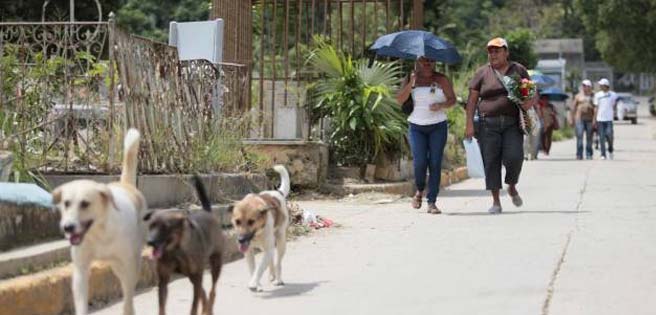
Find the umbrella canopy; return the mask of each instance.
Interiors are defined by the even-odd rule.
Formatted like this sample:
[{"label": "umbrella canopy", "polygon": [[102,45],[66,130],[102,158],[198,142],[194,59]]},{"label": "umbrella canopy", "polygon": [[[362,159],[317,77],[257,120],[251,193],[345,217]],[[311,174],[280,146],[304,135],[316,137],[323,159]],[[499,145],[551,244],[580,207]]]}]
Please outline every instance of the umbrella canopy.
[{"label": "umbrella canopy", "polygon": [[534,74],[530,75],[532,81],[534,81],[538,87],[545,88],[543,87],[548,87],[553,85],[557,82],[552,78],[543,74]]},{"label": "umbrella canopy", "polygon": [[542,97],[546,95],[550,101],[563,101],[570,97],[561,89],[557,87],[551,87],[540,90],[539,93]]},{"label": "umbrella canopy", "polygon": [[462,59],[454,45],[438,37],[431,32],[415,30],[408,30],[380,36],[370,48],[373,51],[379,56],[392,57],[415,60],[420,57],[424,57],[449,64],[459,63]]}]

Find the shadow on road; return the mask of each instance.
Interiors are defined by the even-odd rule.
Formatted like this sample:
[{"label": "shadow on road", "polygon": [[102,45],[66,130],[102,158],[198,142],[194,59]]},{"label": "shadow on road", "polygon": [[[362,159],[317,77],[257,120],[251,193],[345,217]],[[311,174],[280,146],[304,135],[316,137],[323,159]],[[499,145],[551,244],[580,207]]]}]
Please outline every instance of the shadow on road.
[{"label": "shadow on road", "polygon": [[297,296],[304,294],[313,290],[320,285],[328,281],[318,281],[320,282],[298,283],[287,283],[283,286],[276,289],[272,291],[265,292],[262,294],[262,298],[267,299],[286,297]]},{"label": "shadow on road", "polygon": [[[505,215],[528,214],[578,214],[589,213],[589,211],[565,211],[567,210],[560,211],[554,210],[556,211],[503,211],[500,215]],[[463,212],[461,213],[445,213],[445,215],[450,216],[497,216],[491,214],[487,212]]]},{"label": "shadow on road", "polygon": [[491,194],[487,191],[482,189],[460,189],[458,190],[444,190],[440,192],[439,196],[440,198],[449,197],[475,197],[488,196]]}]

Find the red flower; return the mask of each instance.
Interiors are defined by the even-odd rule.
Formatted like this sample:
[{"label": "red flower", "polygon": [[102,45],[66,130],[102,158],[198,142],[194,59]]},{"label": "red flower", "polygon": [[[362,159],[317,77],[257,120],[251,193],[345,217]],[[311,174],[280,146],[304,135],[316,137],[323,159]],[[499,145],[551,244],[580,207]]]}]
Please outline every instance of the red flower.
[{"label": "red flower", "polygon": [[529,89],[527,88],[522,88],[521,87],[520,92],[522,96],[523,97],[527,97],[529,94]]}]

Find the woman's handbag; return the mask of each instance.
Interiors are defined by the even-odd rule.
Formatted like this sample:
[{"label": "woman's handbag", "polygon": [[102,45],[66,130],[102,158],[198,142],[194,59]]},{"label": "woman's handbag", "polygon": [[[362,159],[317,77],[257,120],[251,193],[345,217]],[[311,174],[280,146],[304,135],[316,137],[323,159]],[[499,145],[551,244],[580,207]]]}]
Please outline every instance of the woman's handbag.
[{"label": "woman's handbag", "polygon": [[408,99],[402,104],[401,108],[403,113],[407,115],[410,115],[412,112],[414,108],[414,102],[412,98],[412,95],[409,95]]}]

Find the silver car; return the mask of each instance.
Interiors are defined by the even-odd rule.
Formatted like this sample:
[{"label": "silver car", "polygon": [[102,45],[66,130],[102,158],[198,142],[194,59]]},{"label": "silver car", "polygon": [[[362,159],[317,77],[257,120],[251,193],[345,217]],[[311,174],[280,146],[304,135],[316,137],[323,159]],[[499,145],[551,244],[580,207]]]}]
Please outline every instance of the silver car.
[{"label": "silver car", "polygon": [[637,124],[637,114],[639,103],[634,97],[631,93],[617,93],[618,97],[614,112],[615,112],[615,120],[630,120],[632,124]]}]

